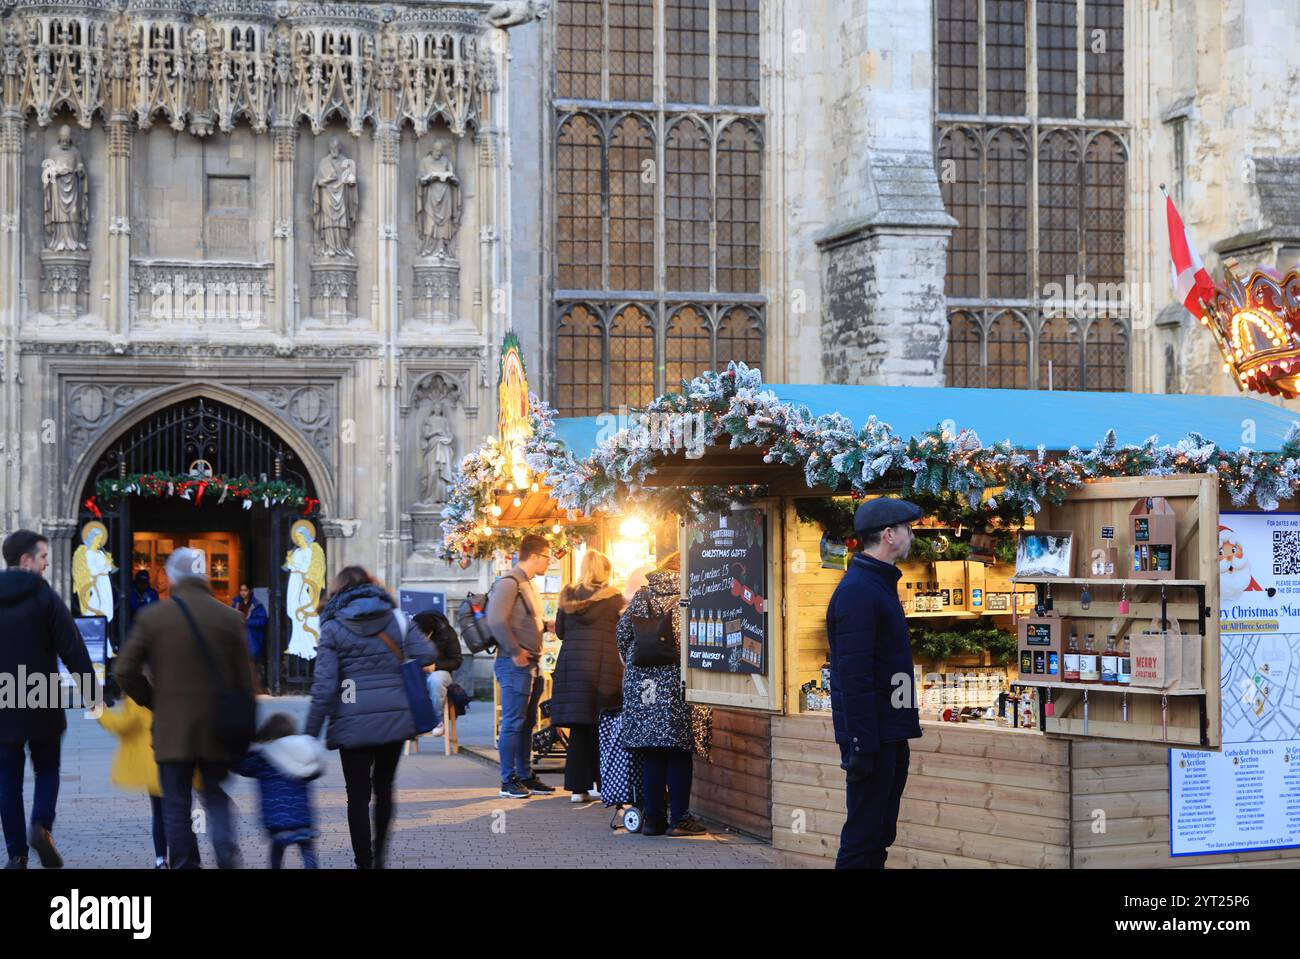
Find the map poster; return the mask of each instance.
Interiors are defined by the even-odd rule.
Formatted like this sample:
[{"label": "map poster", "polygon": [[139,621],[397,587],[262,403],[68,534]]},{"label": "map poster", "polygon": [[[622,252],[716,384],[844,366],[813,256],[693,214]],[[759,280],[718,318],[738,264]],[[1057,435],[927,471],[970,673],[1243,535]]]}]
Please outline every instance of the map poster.
[{"label": "map poster", "polygon": [[766,511],[752,508],[707,515],[703,522],[687,527],[686,602],[683,628],[686,632],[689,667],[712,672],[767,675],[767,558]]},{"label": "map poster", "polygon": [[1222,513],[1218,533],[1223,749],[1217,753],[1174,749],[1170,751],[1171,856],[1239,852],[1300,846],[1300,665],[1295,661],[1300,642],[1300,513]]}]

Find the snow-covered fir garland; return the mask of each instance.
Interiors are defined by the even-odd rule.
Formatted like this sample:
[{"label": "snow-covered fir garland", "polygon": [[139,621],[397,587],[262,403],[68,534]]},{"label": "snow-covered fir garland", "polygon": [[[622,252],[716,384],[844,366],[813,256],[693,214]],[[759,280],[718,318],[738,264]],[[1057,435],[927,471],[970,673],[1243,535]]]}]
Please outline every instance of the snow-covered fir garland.
[{"label": "snow-covered fir garland", "polygon": [[[1140,445],[1120,445],[1112,429],[1088,451],[1077,447],[1051,457],[1044,448],[1021,450],[1004,440],[986,447],[974,430],[951,434],[938,427],[915,437],[902,437],[872,415],[860,429],[839,412],[813,416],[806,406],[784,402],[764,386],[759,371],[734,361],[724,372],[708,372],[659,397],[631,417],[627,425],[601,440],[586,458],[580,460],[554,435],[555,410],[533,397],[531,413],[533,434],[525,449],[526,460],[570,517],[638,508],[658,517],[672,511],[689,518],[764,494],[762,487],[646,487],[655,460],[667,451],[728,441],[732,449],[750,445],[763,451],[765,461],[802,468],[808,486],[854,494],[896,489],[927,509],[972,528],[1021,521],[1095,478],[1217,472],[1235,507],[1252,501],[1268,512],[1300,490],[1300,421],[1292,425],[1278,454],[1249,449],[1225,450],[1194,432],[1173,445],[1159,445],[1155,435]],[[494,439],[465,457],[444,515],[444,547],[448,555],[481,555],[503,457]]]}]

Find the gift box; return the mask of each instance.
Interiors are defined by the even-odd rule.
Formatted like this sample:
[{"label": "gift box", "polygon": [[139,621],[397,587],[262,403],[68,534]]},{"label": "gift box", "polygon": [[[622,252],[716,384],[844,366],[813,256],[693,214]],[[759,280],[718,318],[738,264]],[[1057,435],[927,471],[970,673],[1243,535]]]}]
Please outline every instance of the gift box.
[{"label": "gift box", "polygon": [[1176,515],[1164,497],[1148,497],[1138,501],[1130,512],[1131,554],[1128,575],[1134,578],[1151,579],[1175,579],[1176,525]]}]

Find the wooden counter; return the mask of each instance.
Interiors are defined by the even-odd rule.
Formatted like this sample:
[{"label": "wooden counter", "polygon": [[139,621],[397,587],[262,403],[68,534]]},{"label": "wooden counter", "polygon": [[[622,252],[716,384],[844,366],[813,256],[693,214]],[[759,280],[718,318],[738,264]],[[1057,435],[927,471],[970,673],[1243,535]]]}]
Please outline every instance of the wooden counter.
[{"label": "wooden counter", "polygon": [[[1169,854],[1169,784],[1167,747],[1145,744],[1076,741],[1023,730],[922,722],[923,737],[912,741],[909,778],[900,809],[897,839],[888,856],[890,868],[1081,868],[1294,867],[1300,863],[1300,849],[1172,858]],[[844,780],[828,714],[804,714],[772,718],[772,841],[786,866],[833,867],[845,814]]]},{"label": "wooden counter", "polygon": [[[889,854],[891,867],[1067,867],[1070,849],[1068,744],[1029,731],[925,722],[922,739],[912,740],[909,778],[900,810],[898,837]],[[829,714],[805,714],[773,718],[773,843],[790,865],[833,866],[844,818],[844,777]]]}]

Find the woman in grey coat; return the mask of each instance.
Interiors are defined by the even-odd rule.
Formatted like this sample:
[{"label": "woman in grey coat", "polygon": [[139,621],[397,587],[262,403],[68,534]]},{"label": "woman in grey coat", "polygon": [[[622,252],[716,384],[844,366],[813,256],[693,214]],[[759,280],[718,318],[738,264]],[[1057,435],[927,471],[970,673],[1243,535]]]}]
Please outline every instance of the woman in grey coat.
[{"label": "woman in grey coat", "polygon": [[[692,781],[694,738],[690,708],[684,698],[679,660],[663,666],[643,667],[631,662],[636,639],[633,620],[671,616],[671,633],[676,641],[680,636],[680,556],[674,552],[647,576],[646,585],[637,591],[616,626],[616,638],[625,669],[620,746],[642,751],[645,799],[643,835],[698,835],[707,831],[688,811]],[[665,817],[664,789],[668,792],[669,817]]]},{"label": "woman in grey coat", "polygon": [[[417,627],[406,628],[404,637],[394,610],[397,604],[363,567],[350,566],[343,569],[331,585],[331,595],[320,616],[321,626],[306,734],[317,737],[327,717],[326,746],[340,751],[346,786],[349,827],[357,868],[382,868],[393,807],[393,782],[403,743],[417,733],[399,670],[404,657],[426,665],[435,661],[434,647]],[[369,808],[372,789],[375,803],[375,833],[372,849]]]}]

